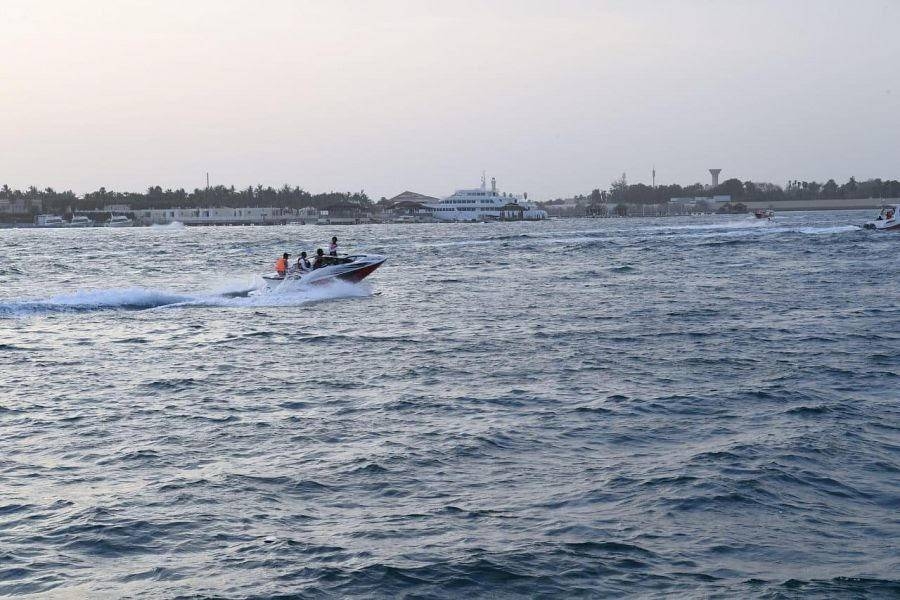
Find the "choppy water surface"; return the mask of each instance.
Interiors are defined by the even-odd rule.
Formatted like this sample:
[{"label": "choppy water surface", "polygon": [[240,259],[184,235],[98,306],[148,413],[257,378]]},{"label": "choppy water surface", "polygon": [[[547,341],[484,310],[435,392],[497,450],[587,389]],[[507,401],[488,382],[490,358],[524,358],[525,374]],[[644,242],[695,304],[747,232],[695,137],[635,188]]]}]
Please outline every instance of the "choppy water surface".
[{"label": "choppy water surface", "polygon": [[[42,594],[53,597],[404,597],[796,596],[873,597],[900,594],[900,387],[900,293],[896,266],[900,236],[859,230],[866,213],[782,214],[771,224],[740,217],[566,221],[483,225],[380,225],[347,227],[0,230],[0,596]],[[243,299],[222,294],[246,286],[284,250],[313,249],[334,234],[350,249],[387,254],[390,260],[365,283]]]}]

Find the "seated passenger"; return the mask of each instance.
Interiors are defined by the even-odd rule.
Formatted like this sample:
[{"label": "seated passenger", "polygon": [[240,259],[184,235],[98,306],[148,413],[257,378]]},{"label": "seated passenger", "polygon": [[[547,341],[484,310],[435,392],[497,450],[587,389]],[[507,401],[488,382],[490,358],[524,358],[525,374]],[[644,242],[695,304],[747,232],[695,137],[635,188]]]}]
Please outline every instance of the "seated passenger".
[{"label": "seated passenger", "polygon": [[313,269],[317,269],[325,266],[326,262],[323,249],[319,248],[316,252],[316,256],[313,265]]},{"label": "seated passenger", "polygon": [[310,261],[307,258],[307,253],[304,251],[302,251],[297,261],[296,266],[297,270],[301,273],[309,272],[312,268]]},{"label": "seated passenger", "polygon": [[278,275],[282,277],[286,275],[288,268],[288,261],[290,254],[285,252],[282,257],[276,260],[275,264],[275,268]]},{"label": "seated passenger", "polygon": [[338,239],[333,236],[329,248],[329,255],[336,257],[338,254]]}]

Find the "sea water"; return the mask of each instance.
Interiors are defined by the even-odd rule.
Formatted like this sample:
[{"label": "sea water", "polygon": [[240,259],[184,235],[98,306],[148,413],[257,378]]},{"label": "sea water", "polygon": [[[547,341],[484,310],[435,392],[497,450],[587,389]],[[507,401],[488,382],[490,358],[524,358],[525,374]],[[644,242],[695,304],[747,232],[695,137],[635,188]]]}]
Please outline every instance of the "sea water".
[{"label": "sea water", "polygon": [[[0,231],[0,596],[121,598],[412,597],[879,597],[900,594],[900,296],[896,266],[900,236],[859,229],[868,213],[779,213],[774,223],[740,216],[550,221],[535,223],[33,230]],[[336,234],[343,250],[383,253],[388,261],[365,282],[242,297],[282,252],[315,251]]]}]

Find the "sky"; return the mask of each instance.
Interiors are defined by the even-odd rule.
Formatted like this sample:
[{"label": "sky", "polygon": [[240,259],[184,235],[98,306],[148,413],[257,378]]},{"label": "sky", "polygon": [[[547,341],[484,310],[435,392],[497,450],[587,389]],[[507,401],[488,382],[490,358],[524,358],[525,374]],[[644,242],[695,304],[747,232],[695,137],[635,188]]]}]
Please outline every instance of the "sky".
[{"label": "sky", "polygon": [[658,184],[708,182],[710,167],[723,168],[721,178],[761,181],[900,178],[900,0],[621,0],[455,0],[321,0],[0,0],[0,184],[74,190],[203,187],[207,171],[213,185],[298,185],[310,191],[364,191],[375,200],[409,190],[437,196],[480,184],[482,170],[497,178],[499,189],[541,200],[590,193],[626,173],[629,182],[649,182],[654,165]]}]

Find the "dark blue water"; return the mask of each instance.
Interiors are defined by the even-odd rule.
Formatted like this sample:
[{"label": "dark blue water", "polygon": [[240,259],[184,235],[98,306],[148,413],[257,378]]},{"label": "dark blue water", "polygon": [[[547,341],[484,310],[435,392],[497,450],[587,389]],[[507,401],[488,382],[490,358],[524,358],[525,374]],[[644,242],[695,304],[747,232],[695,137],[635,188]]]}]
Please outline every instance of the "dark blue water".
[{"label": "dark blue water", "polygon": [[[900,595],[900,293],[896,265],[900,236],[858,230],[861,213],[781,214],[773,225],[739,217],[561,221],[525,224],[320,227],[0,231],[0,596],[172,598],[368,597],[880,597]],[[334,234],[349,248],[387,254],[390,260],[364,284],[247,298],[222,295],[249,285],[282,252],[313,248]]]}]

